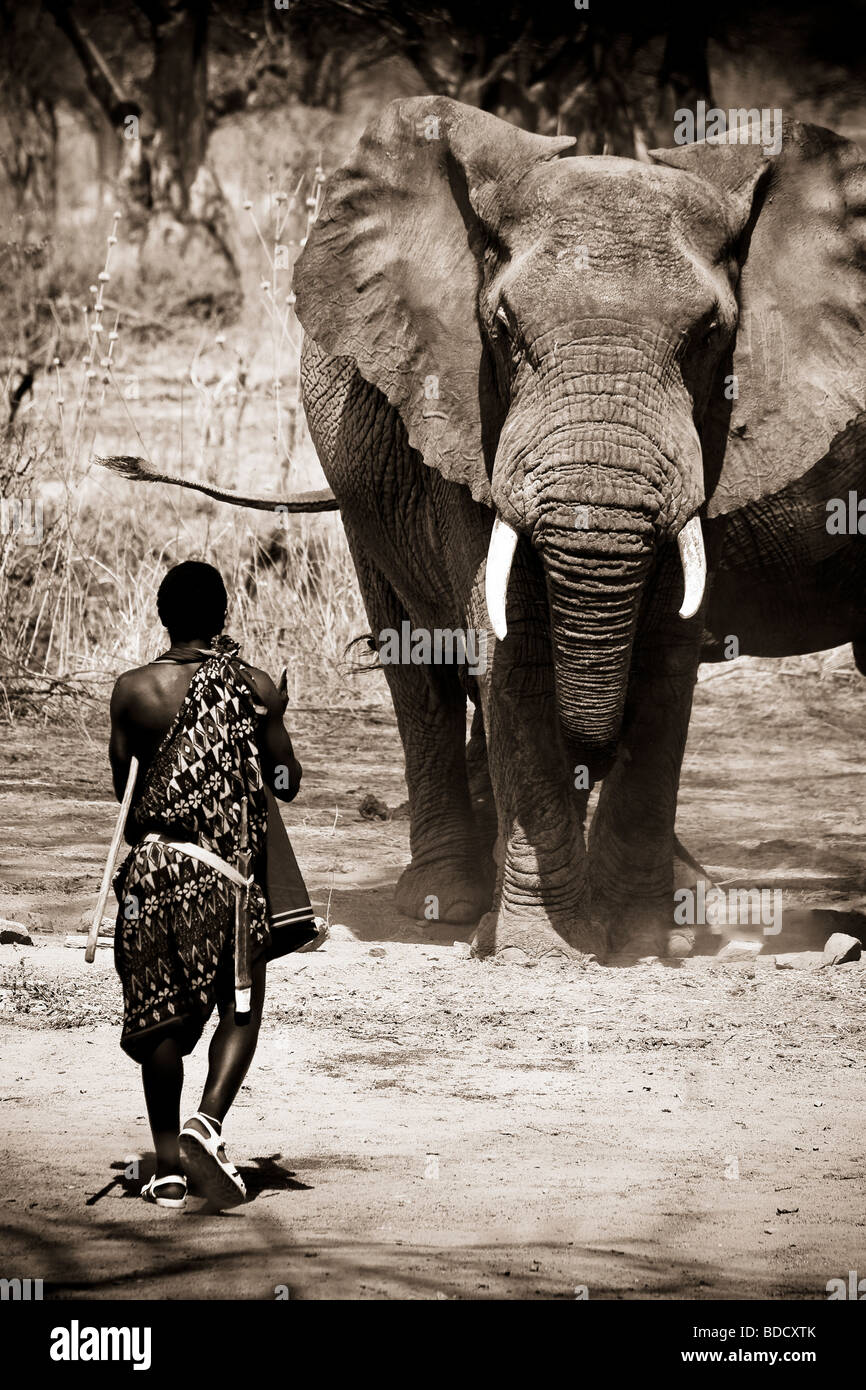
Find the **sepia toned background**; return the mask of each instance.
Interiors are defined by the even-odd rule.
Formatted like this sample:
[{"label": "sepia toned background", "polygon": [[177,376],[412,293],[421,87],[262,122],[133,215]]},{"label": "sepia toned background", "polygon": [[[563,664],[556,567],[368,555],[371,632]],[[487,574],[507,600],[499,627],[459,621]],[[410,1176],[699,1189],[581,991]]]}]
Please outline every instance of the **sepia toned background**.
[{"label": "sepia toned background", "polygon": [[[46,1298],[295,1298],[824,1299],[830,1281],[866,1274],[862,1201],[863,959],[821,969],[821,946],[838,929],[865,940],[863,685],[848,648],[780,661],[741,659],[701,669],[678,807],[678,831],[716,882],[783,892],[786,926],[751,959],[716,960],[721,937],[702,931],[690,959],[620,970],[470,960],[471,929],[407,920],[393,906],[393,885],[410,854],[401,747],[382,675],[346,646],[367,627],[338,514],[291,518],[235,509],[182,490],[129,483],[97,466],[96,455],[135,455],[173,472],[275,497],[322,481],[297,397],[300,332],[291,301],[291,270],[327,179],[383,102],[401,95],[444,92],[538,131],[575,134],[582,151],[633,155],[674,142],[674,112],[697,104],[778,109],[866,142],[863,5],[622,4],[615,0],[467,0],[425,5],[382,0],[213,0],[0,0],[0,1104],[3,1113],[0,1276],[45,1280]],[[166,641],[155,616],[155,590],[167,565],[196,555],[220,566],[233,597],[229,626],[249,659],[288,676],[288,720],[306,775],[286,821],[315,906],[332,927],[325,949],[271,966],[260,1052],[231,1116],[231,1143],[252,1201],[230,1220],[196,1211],[173,1223],[137,1198],[154,1162],[133,1066],[117,1052],[121,997],[106,934],[93,967],[82,956],[116,812],[107,757],[108,693],[119,671],[152,658]]]},{"label": "sepia toned background", "polygon": [[344,159],[369,117],[391,97],[437,91],[485,107],[529,129],[576,134],[581,152],[635,155],[673,142],[675,111],[701,100],[724,107],[767,107],[826,124],[855,139],[866,134],[866,88],[859,4],[698,6],[550,3],[393,4],[383,0],[288,0],[280,4],[145,0],[0,2],[0,375],[4,426],[0,448],[0,708],[8,719],[103,697],[117,671],[152,657],[161,642],[152,599],[164,566],[194,554],[221,565],[235,599],[230,621],[248,656],[275,671],[288,665],[290,695],[352,705],[385,699],[381,675],[357,670],[345,648],[366,626],[338,517],[284,518],[235,510],[166,488],[138,489],[93,465],[96,455],[127,454],[231,488],[279,495],[322,479],[306,430],[298,392],[299,325],[293,313],[290,269],[315,210],[323,179]]}]

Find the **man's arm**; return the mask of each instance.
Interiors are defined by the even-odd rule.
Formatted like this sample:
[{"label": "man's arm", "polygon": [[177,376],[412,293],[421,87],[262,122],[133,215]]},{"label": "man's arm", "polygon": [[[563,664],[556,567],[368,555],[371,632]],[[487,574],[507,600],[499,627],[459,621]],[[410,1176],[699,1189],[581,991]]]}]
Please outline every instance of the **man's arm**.
[{"label": "man's arm", "polygon": [[109,756],[112,772],[115,795],[118,802],[122,800],[127,781],[132,753],[129,734],[128,716],[129,708],[129,686],[127,673],[118,678],[113,689],[110,703],[111,729],[109,745]]},{"label": "man's arm", "polygon": [[262,764],[263,778],[278,799],[289,802],[297,796],[302,776],[302,768],[294,753],[292,742],[283,722],[283,717],[288,701],[285,671],[278,689],[267,674],[250,667],[257,691],[266,711],[260,721],[258,743]]}]

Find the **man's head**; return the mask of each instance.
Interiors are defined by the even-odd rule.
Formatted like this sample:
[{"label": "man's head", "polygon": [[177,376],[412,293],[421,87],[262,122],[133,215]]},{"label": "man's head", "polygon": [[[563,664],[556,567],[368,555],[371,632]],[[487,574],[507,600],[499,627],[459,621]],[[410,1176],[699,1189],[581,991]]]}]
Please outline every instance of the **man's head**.
[{"label": "man's head", "polygon": [[192,638],[209,639],[221,631],[224,626],[228,601],[224,582],[218,570],[210,564],[198,561],[185,561],[169,569],[161,582],[157,596],[157,608],[160,619],[169,632],[172,641],[183,641]]}]

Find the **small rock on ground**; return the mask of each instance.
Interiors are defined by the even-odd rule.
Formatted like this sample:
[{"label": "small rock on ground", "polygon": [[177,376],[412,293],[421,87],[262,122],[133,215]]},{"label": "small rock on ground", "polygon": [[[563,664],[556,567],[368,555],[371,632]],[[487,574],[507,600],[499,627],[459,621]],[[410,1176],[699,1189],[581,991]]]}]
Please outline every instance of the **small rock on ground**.
[{"label": "small rock on ground", "polygon": [[825,945],[822,958],[823,965],[835,965],[850,961],[855,961],[860,958],[862,949],[860,941],[856,938],[841,932],[831,934]]},{"label": "small rock on ground", "polygon": [[32,939],[26,926],[10,919],[0,918],[0,944],[33,945]]},{"label": "small rock on ground", "polygon": [[805,970],[819,968],[822,964],[822,954],[817,951],[803,951],[776,956],[776,969]]},{"label": "small rock on ground", "polygon": [[[116,915],[103,914],[99,931],[100,935],[114,936],[116,921]],[[88,932],[92,923],[95,906],[95,904],[89,909],[84,911],[79,918],[79,925]]]},{"label": "small rock on ground", "polygon": [[744,961],[753,961],[762,949],[762,942],[748,939],[730,939],[725,943],[717,954],[715,960],[721,963]]},{"label": "small rock on ground", "polygon": [[347,925],[340,923],[332,923],[329,927],[328,936],[330,941],[337,942],[353,942],[357,939],[354,933]]}]

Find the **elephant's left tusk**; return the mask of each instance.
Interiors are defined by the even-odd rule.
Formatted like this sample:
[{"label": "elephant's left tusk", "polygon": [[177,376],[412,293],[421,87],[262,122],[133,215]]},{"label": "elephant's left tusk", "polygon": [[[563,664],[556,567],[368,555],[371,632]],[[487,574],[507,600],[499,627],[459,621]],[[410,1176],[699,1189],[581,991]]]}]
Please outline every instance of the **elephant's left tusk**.
[{"label": "elephant's left tusk", "polygon": [[684,596],[679,616],[687,620],[696,614],[702,602],[706,579],[706,561],[701,524],[699,516],[693,516],[678,535],[677,540],[684,577]]},{"label": "elephant's left tusk", "polygon": [[495,519],[491,535],[487,559],[485,581],[485,599],[491,626],[497,639],[504,640],[507,634],[506,599],[511,567],[519,537],[517,532],[497,515]]}]

